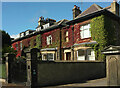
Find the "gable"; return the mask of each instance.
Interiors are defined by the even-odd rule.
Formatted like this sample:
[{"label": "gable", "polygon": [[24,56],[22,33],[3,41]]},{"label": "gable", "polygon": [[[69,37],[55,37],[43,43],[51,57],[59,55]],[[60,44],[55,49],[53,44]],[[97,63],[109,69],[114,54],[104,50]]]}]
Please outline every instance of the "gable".
[{"label": "gable", "polygon": [[105,51],[118,50],[120,50],[120,46],[113,46],[111,45],[107,47],[103,50]]},{"label": "gable", "polygon": [[103,9],[103,8],[96,4],[94,4],[91,6],[79,15],[75,18],[78,18],[85,15],[95,12],[95,11]]}]

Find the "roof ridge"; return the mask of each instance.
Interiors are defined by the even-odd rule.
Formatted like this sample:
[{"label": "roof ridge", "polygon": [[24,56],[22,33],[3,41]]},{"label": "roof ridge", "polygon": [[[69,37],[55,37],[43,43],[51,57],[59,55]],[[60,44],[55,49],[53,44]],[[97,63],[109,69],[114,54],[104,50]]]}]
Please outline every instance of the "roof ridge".
[{"label": "roof ridge", "polygon": [[78,17],[80,16],[90,9],[93,5],[94,6],[99,10],[104,9],[102,7],[94,3],[95,4],[93,4],[88,8],[76,17],[76,18],[80,18]]},{"label": "roof ridge", "polygon": [[94,4],[96,8],[100,10],[100,9],[104,9],[102,7],[97,4]]}]

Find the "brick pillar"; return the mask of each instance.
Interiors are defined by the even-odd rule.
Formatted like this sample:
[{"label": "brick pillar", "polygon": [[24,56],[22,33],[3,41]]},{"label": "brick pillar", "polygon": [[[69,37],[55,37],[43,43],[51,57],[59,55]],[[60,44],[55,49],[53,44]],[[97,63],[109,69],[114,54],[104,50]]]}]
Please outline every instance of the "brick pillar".
[{"label": "brick pillar", "polygon": [[72,46],[71,49],[71,60],[74,60],[74,46]]},{"label": "brick pillar", "polygon": [[6,78],[7,83],[11,83],[12,81],[12,64],[14,60],[15,56],[15,54],[11,54],[7,53],[5,54],[6,60],[6,64],[5,62],[6,66],[6,72],[7,80]]},{"label": "brick pillar", "polygon": [[107,84],[110,86],[120,86],[120,46],[108,46],[110,47],[106,48],[105,49],[102,53],[106,55],[106,68],[107,80]]},{"label": "brick pillar", "polygon": [[26,52],[26,58],[27,56],[26,61],[27,66],[26,64],[27,68],[27,70],[26,68],[27,72],[27,81],[26,86],[31,86],[31,56],[30,52]]},{"label": "brick pillar", "polygon": [[26,52],[27,60],[27,81],[26,85],[29,86],[34,87],[32,86],[37,86],[37,66],[38,56],[37,55],[39,54],[36,54],[40,51],[36,48],[31,49],[29,52]]}]

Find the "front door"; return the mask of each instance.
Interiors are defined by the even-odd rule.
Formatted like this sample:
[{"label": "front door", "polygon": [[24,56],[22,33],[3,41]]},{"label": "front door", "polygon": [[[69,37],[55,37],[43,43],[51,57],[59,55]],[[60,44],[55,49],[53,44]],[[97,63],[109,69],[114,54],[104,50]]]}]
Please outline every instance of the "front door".
[{"label": "front door", "polygon": [[71,52],[67,52],[66,55],[66,60],[71,60]]}]

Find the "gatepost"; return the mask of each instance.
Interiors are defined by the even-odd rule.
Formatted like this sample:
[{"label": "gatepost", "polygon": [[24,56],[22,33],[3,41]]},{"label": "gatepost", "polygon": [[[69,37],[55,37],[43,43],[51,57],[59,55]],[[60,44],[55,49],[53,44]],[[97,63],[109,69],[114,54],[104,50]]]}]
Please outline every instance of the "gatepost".
[{"label": "gatepost", "polygon": [[7,53],[5,54],[6,60],[6,64],[5,62],[6,66],[6,72],[7,80],[6,78],[7,83],[11,83],[12,81],[12,74],[13,76],[12,71],[12,64],[14,60],[15,56],[15,54],[11,54]]},{"label": "gatepost", "polygon": [[37,66],[38,54],[39,50],[36,48],[34,48],[29,51],[31,52],[26,52],[27,60],[27,81],[26,85],[32,87],[37,86]]},{"label": "gatepost", "polygon": [[105,49],[102,53],[106,55],[106,68],[107,80],[107,84],[110,86],[120,86],[120,46],[110,46],[106,48]]}]

